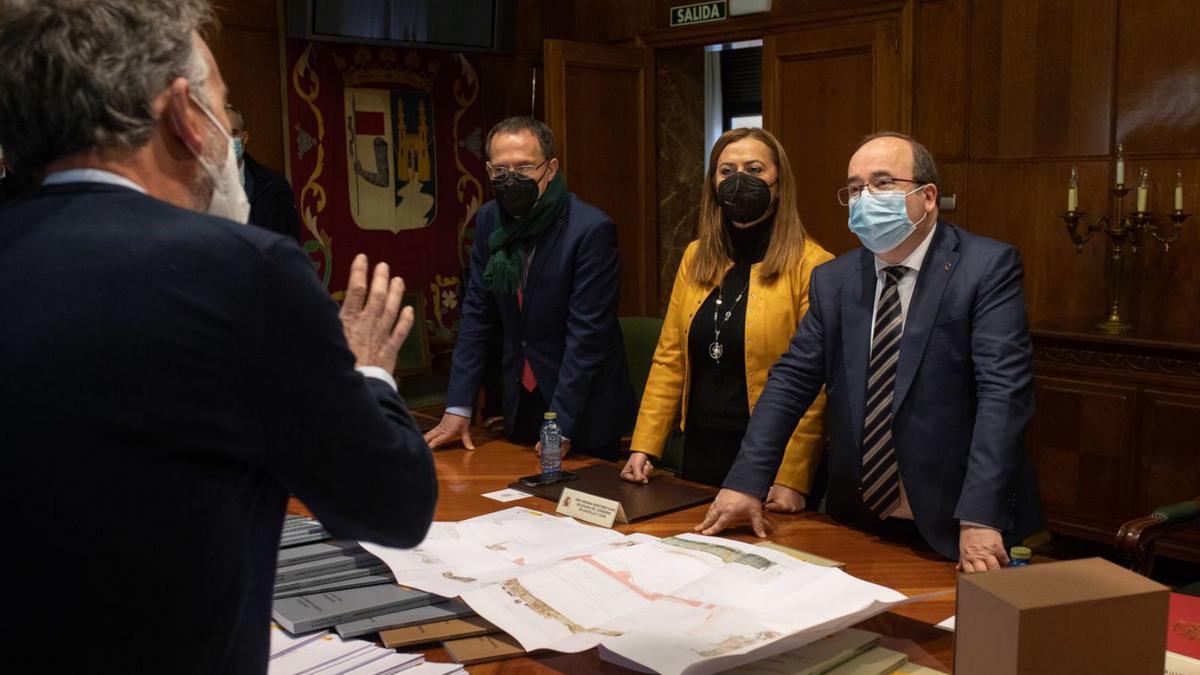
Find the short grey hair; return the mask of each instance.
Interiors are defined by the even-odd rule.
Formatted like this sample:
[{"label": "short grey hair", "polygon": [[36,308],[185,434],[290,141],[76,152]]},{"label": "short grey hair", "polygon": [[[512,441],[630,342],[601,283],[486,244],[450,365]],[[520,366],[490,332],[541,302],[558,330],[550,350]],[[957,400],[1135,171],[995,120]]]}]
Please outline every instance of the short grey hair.
[{"label": "short grey hair", "polygon": [[532,117],[526,116],[513,116],[503,120],[495,125],[489,132],[486,139],[486,151],[489,157],[493,137],[499,133],[517,134],[523,131],[529,131],[538,142],[545,159],[550,160],[556,158],[556,145],[553,133],[546,124]]},{"label": "short grey hair", "polygon": [[178,77],[188,78],[195,96],[208,105],[203,85],[208,75],[207,63],[194,47],[192,33],[202,33],[214,23],[210,0],[0,0],[0,123],[0,144],[6,148],[6,161],[19,171],[41,171],[49,164],[78,152],[141,147],[151,139],[159,122],[152,110],[153,100]]},{"label": "short grey hair", "polygon": [[881,138],[889,137],[901,139],[909,143],[912,150],[913,160],[913,180],[925,184],[933,184],[940,189],[939,175],[932,155],[926,147],[911,136],[900,132],[888,131],[882,131],[864,137],[855,149],[855,152],[871,141]]}]

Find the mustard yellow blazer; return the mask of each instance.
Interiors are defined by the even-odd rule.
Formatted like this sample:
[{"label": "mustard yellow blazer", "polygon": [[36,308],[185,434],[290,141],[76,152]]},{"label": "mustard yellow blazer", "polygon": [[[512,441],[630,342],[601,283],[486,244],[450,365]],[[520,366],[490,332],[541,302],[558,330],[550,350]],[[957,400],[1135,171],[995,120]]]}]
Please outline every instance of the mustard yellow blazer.
[{"label": "mustard yellow blazer", "polygon": [[[681,430],[685,425],[690,387],[690,367],[688,355],[688,335],[695,314],[713,287],[700,287],[690,280],[688,271],[698,248],[698,241],[692,241],[685,251],[677,274],[640,408],[630,448],[660,458],[666,440],[678,418]],[[761,263],[752,265],[746,310],[745,340],[747,397],[751,413],[766,382],[769,369],[787,349],[801,319],[807,311],[810,275],[815,267],[832,259],[832,255],[811,240],[806,243],[801,264],[781,275],[770,285],[764,285],[759,276]],[[822,391],[798,424],[789,442],[775,482],[803,493],[809,491],[823,446],[825,395]]]}]

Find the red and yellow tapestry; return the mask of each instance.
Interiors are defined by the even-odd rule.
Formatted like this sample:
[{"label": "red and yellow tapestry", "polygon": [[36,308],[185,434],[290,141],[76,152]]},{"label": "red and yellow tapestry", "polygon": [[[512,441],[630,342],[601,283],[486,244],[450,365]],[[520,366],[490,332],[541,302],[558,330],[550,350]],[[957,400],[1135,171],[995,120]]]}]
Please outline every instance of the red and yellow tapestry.
[{"label": "red and yellow tapestry", "polygon": [[462,271],[467,265],[475,215],[483,199],[484,162],[477,68],[471,57],[458,53],[371,46],[340,45],[291,40],[287,42],[290,176],[304,227],[302,244],[327,288],[340,299],[352,257],[366,252],[372,262],[386,261],[420,297],[432,340],[449,341],[457,330]]}]

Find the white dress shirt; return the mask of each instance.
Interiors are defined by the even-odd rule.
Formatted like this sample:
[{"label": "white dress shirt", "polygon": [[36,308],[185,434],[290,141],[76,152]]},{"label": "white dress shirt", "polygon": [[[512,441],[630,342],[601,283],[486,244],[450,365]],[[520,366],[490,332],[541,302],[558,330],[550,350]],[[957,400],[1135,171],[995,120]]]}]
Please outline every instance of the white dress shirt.
[{"label": "white dress shirt", "polygon": [[[138,184],[122,176],[105,170],[90,168],[82,168],[55,172],[47,175],[43,181],[43,185],[51,185],[73,183],[99,183],[123,187],[146,194],[146,190]],[[393,376],[384,369],[376,366],[356,367],[356,371],[364,376],[380,380],[389,384],[393,390],[397,390],[397,385]]]}]

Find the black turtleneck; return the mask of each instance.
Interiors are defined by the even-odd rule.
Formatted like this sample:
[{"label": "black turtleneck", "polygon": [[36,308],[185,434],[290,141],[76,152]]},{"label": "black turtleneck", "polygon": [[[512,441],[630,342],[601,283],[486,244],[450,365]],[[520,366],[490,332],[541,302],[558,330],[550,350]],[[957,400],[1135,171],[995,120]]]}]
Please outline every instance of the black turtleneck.
[{"label": "black turtleneck", "polygon": [[[745,352],[745,323],[751,266],[765,257],[775,219],[773,214],[764,221],[748,228],[739,228],[726,220],[725,228],[732,246],[730,251],[734,266],[728,270],[718,287],[713,289],[694,316],[689,331],[688,347],[691,375],[687,425],[744,434],[749,418],[749,406],[746,387]],[[719,361],[712,359],[709,348],[714,341],[714,313],[719,295],[722,301],[716,321],[721,327],[719,341],[724,349]],[[726,323],[724,315],[728,309],[733,311]]]}]

